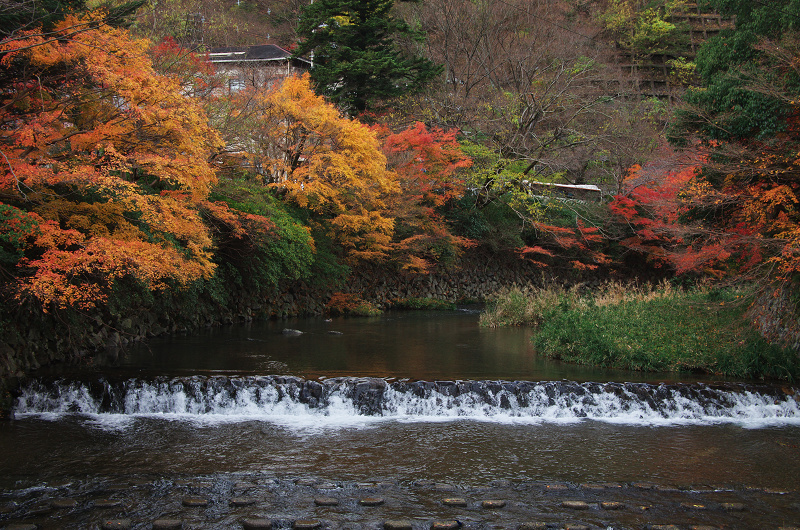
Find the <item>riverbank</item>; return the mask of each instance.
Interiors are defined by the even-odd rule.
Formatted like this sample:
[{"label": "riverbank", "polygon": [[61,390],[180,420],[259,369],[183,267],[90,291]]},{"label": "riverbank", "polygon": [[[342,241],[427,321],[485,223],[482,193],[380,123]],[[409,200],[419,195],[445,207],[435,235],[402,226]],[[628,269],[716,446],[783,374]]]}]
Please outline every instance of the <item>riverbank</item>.
[{"label": "riverbank", "polygon": [[760,335],[749,317],[753,294],[745,289],[706,288],[674,289],[666,282],[656,288],[610,283],[591,291],[569,290],[557,285],[544,288],[513,288],[504,290],[491,299],[480,321],[486,326],[529,325],[536,329],[533,344],[538,353],[553,359],[594,366],[644,371],[705,373],[741,378],[797,381],[800,376],[800,359],[796,351],[771,344]]},{"label": "riverbank", "polygon": [[[437,269],[428,274],[417,274],[377,265],[362,265],[337,282],[320,282],[315,279],[287,282],[259,290],[242,287],[233,281],[214,280],[183,290],[177,289],[161,292],[148,292],[135,285],[121,283],[115,287],[115,296],[105,306],[82,312],[72,309],[54,309],[45,314],[37,306],[7,304],[0,320],[0,380],[21,376],[44,365],[62,362],[83,362],[98,354],[113,358],[129,344],[168,333],[187,333],[198,329],[242,322],[327,314],[330,310],[329,303],[336,293],[363,301],[378,309],[411,306],[422,300],[436,300],[449,303],[481,301],[504,287],[517,285],[531,287],[553,279],[544,276],[541,268],[510,253],[495,253],[482,249],[472,249],[464,254],[457,265]],[[577,275],[572,281],[582,281]]]}]

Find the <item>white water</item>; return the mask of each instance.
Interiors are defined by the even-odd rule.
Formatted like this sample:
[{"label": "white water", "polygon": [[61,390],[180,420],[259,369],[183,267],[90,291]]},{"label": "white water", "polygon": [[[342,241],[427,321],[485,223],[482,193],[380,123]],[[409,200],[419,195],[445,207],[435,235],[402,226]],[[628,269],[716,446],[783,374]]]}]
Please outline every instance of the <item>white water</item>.
[{"label": "white water", "polygon": [[124,428],[137,418],[159,418],[191,422],[203,425],[248,421],[262,421],[300,429],[368,426],[387,421],[408,422],[435,422],[465,420],[506,424],[561,424],[591,421],[638,426],[734,424],[746,428],[800,425],[800,404],[795,396],[776,391],[764,392],[747,388],[713,388],[703,385],[608,385],[546,382],[536,383],[463,382],[447,383],[388,383],[382,380],[347,379],[320,383],[295,380],[287,382],[270,378],[191,378],[186,380],[154,381],[129,381],[115,385],[103,383],[92,386],[77,382],[46,385],[35,383],[22,390],[14,411],[15,418],[35,417],[52,420],[68,416],[83,416],[91,423],[107,428]]}]

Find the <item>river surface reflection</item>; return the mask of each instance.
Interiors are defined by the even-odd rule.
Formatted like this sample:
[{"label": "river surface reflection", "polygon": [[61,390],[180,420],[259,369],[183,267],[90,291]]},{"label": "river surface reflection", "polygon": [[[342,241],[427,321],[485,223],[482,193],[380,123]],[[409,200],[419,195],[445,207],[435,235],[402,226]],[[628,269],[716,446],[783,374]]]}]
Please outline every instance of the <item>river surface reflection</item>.
[{"label": "river surface reflection", "polygon": [[[96,371],[112,376],[181,376],[201,374],[248,375],[287,374],[310,378],[345,376],[407,378],[432,381],[445,379],[550,381],[566,379],[576,381],[676,381],[681,379],[672,374],[646,374],[628,371],[595,369],[548,360],[536,355],[531,345],[532,331],[528,328],[486,329],[478,325],[479,312],[475,310],[455,311],[414,311],[392,312],[373,318],[312,318],[262,322],[208,329],[189,336],[170,336],[155,339],[146,344],[133,346],[123,358],[99,364]],[[721,380],[711,376],[690,376],[683,381]],[[50,371],[63,374],[70,372],[72,367],[60,366]],[[301,331],[302,335],[283,334],[284,329]],[[84,374],[92,367],[84,367],[79,373]]]}]

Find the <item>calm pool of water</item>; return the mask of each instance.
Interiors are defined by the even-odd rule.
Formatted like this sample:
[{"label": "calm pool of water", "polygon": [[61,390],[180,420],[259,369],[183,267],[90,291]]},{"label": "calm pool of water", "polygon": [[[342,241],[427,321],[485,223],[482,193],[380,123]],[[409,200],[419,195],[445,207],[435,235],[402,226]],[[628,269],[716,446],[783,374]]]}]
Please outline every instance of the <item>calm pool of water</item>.
[{"label": "calm pool of water", "polygon": [[[376,318],[315,318],[260,322],[209,329],[189,336],[171,336],[155,339],[143,345],[134,345],[121,359],[103,360],[95,367],[58,366],[49,373],[83,376],[92,371],[110,376],[180,376],[204,374],[245,375],[289,374],[309,378],[347,376],[407,378],[432,381],[446,379],[551,381],[564,379],[578,381],[709,381],[721,379],[710,376],[677,378],[674,374],[648,374],[627,371],[595,369],[548,360],[536,355],[530,344],[532,332],[529,328],[486,329],[478,326],[478,311],[419,311],[391,312]],[[300,331],[301,335],[284,335],[285,328]]]}]

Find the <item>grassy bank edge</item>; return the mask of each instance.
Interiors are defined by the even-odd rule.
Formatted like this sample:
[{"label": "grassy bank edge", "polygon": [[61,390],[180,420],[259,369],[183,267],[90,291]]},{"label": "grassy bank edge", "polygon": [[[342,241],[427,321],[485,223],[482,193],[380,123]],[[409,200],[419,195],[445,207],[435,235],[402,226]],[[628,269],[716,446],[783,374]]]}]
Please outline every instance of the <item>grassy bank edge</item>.
[{"label": "grassy bank edge", "polygon": [[700,373],[750,379],[776,379],[794,382],[800,379],[800,356],[794,351],[768,343],[754,328],[745,315],[753,295],[747,288],[718,288],[702,287],[686,290],[675,288],[666,283],[653,287],[609,283],[590,292],[552,286],[540,289],[516,287],[502,290],[489,299],[480,324],[489,327],[527,325],[535,328],[534,347],[540,355],[573,363],[639,371]]}]

